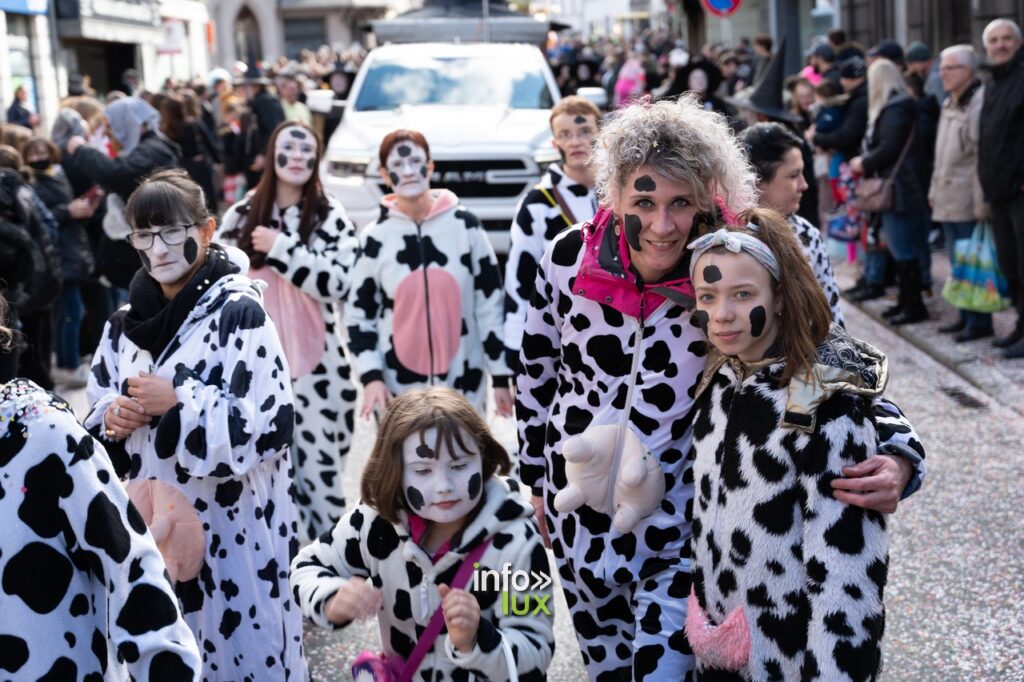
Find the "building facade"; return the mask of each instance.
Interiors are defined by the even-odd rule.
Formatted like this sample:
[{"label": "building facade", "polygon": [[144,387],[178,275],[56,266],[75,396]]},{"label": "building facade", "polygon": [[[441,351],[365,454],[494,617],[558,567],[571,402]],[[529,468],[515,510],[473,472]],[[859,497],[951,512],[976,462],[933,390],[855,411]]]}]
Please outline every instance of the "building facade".
[{"label": "building facade", "polygon": [[0,120],[6,120],[6,111],[12,102],[16,88],[24,86],[28,92],[28,107],[41,116],[44,126],[52,122],[56,114],[59,94],[52,52],[53,45],[51,23],[48,16],[49,0],[0,0],[0,80]]}]

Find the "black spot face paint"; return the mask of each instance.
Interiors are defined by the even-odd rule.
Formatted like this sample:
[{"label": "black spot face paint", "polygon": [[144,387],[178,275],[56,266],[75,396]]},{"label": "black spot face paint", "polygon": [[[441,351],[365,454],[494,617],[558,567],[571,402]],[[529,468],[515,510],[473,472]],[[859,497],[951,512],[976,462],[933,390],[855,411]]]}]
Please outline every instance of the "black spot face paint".
[{"label": "black spot face paint", "polygon": [[145,251],[138,250],[139,255],[142,262],[143,266],[147,272],[152,272],[152,267],[151,262]]},{"label": "black spot face paint", "polygon": [[642,230],[642,223],[639,217],[633,214],[625,214],[624,221],[625,234],[628,245],[636,251],[640,251],[641,247],[639,239],[639,235]]},{"label": "black spot face paint", "polygon": [[403,157],[407,157],[412,153],[412,149],[408,146],[404,145],[400,145],[397,149],[399,156]]},{"label": "black spot face paint", "polygon": [[759,305],[750,311],[749,317],[751,324],[751,335],[754,337],[759,337],[763,332],[767,317],[766,312],[764,307]]},{"label": "black spot face paint", "polygon": [[293,128],[289,130],[290,136],[294,138],[304,140],[308,138],[308,134],[304,130],[300,129]]},{"label": "black spot face paint", "polygon": [[709,265],[704,267],[702,272],[705,283],[713,283],[718,281],[722,278],[722,274],[719,268],[714,265]]},{"label": "black spot face paint", "polygon": [[313,170],[312,169],[314,168],[315,164],[315,158],[312,158],[307,161],[307,169]]},{"label": "black spot face paint", "polygon": [[184,244],[183,252],[186,260],[190,265],[196,262],[198,254],[198,244],[194,238],[188,237]]},{"label": "black spot face paint", "polygon": [[481,475],[478,473],[474,473],[469,480],[468,489],[469,498],[472,500],[477,498],[481,490]]},{"label": "black spot face paint", "polygon": [[647,175],[643,175],[635,180],[634,185],[635,190],[641,192],[652,192],[656,190],[656,184],[652,178]]},{"label": "black spot face paint", "polygon": [[288,161],[286,154],[282,153],[277,153],[276,160],[278,167],[283,168],[287,167]]},{"label": "black spot face paint", "polygon": [[393,187],[397,187],[400,182],[400,179],[397,173],[393,172],[389,172],[389,178]]},{"label": "black spot face paint", "polygon": [[701,329],[706,335],[709,318],[707,311],[697,310],[693,312],[691,319],[691,324]]},{"label": "black spot face paint", "polygon": [[420,173],[423,178],[427,178],[428,173],[427,172],[427,167],[425,163],[424,165],[422,165],[420,169]]},{"label": "black spot face paint", "polygon": [[424,505],[424,500],[421,492],[416,488],[409,486],[406,490],[406,498],[415,511],[420,511]]},{"label": "black spot face paint", "polygon": [[417,446],[415,451],[418,457],[426,459],[436,459],[435,453],[430,447],[425,444],[421,444]]},{"label": "black spot face paint", "polygon": [[574,119],[574,123],[578,124],[582,124],[586,123],[586,117],[585,117],[581,115],[577,115]]}]

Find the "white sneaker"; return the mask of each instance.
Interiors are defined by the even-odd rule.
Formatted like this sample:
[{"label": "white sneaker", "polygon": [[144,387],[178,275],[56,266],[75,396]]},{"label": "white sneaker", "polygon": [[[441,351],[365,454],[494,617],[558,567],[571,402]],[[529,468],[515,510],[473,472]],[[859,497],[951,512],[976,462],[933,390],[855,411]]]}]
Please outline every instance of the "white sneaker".
[{"label": "white sneaker", "polygon": [[84,364],[73,370],[62,368],[55,368],[52,373],[53,377],[55,383],[71,389],[83,388],[87,385],[89,376],[90,369],[88,365]]}]

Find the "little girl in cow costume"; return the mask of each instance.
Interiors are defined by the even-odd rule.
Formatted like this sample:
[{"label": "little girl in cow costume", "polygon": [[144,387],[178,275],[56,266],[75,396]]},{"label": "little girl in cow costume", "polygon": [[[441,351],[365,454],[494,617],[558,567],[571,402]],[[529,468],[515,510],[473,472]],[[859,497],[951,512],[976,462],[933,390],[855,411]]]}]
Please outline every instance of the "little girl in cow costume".
[{"label": "little girl in cow costume", "polygon": [[[555,646],[550,614],[535,606],[550,603],[550,581],[536,581],[527,592],[514,594],[520,608],[506,608],[501,588],[486,577],[473,583],[472,572],[508,571],[550,577],[549,562],[530,506],[521,496],[517,482],[497,475],[509,471],[509,457],[489,432],[481,416],[465,398],[449,388],[435,387],[405,393],[391,402],[362,479],[362,503],[345,515],[333,530],[302,550],[291,566],[291,585],[304,614],[322,627],[342,628],[357,618],[377,615],[385,655],[361,654],[352,669],[356,679],[420,680],[543,680]],[[517,615],[525,599],[532,604],[525,614]]]}]

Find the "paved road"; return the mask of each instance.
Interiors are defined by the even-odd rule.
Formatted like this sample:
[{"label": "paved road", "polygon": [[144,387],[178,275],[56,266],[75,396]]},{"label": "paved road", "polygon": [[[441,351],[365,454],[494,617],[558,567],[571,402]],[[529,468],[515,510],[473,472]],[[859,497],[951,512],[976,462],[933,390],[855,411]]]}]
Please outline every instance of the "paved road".
[{"label": "paved road", "polygon": [[[892,380],[887,394],[911,416],[929,451],[928,476],[924,489],[903,504],[892,520],[891,566],[886,598],[888,613],[885,644],[885,681],[1024,680],[1024,493],[1024,418],[991,396],[981,393],[906,341],[849,306],[844,311],[851,331],[889,354]],[[309,630],[306,639],[311,669],[319,680],[346,680],[346,664],[361,649],[380,649],[375,625],[366,621],[339,633]],[[553,682],[580,682],[585,679],[576,641],[566,620],[564,602],[558,601],[556,620],[557,652],[548,677]],[[356,498],[358,474],[370,449],[372,434],[367,424],[358,426],[353,453],[346,467],[345,485],[348,499]],[[505,443],[515,439],[509,420],[494,420],[493,426]],[[68,397],[81,410],[84,401],[80,391]]]}]

